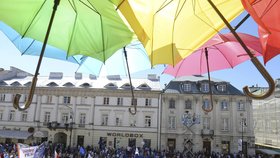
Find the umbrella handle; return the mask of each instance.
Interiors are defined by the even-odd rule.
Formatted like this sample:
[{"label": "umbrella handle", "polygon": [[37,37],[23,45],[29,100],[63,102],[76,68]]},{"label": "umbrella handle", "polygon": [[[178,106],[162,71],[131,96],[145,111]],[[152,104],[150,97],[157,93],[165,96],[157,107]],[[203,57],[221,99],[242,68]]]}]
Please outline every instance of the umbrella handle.
[{"label": "umbrella handle", "polygon": [[251,58],[252,63],[254,64],[261,74],[265,79],[267,82],[269,86],[268,90],[265,93],[257,95],[258,94],[252,94],[249,89],[248,86],[243,87],[243,92],[248,96],[255,99],[264,99],[268,97],[274,92],[275,88],[275,83],[273,79],[266,70],[256,57],[252,57],[254,58]]},{"label": "umbrella handle", "polygon": [[250,57],[252,62],[264,78],[265,78],[269,85],[269,89],[265,93],[257,95],[256,94],[252,94],[249,89],[248,86],[243,87],[243,92],[248,96],[254,99],[264,99],[268,97],[273,93],[275,89],[275,85],[274,81],[270,75],[263,66],[251,52],[243,41],[238,35],[235,30],[234,30],[230,24],[225,18],[219,10],[211,0],[208,0],[209,3],[230,30],[240,44],[249,56]]},{"label": "umbrella handle", "polygon": [[19,106],[19,101],[21,96],[20,94],[16,94],[16,96],[14,98],[13,103],[13,107],[16,109],[18,109],[22,111],[27,109],[31,105],[33,98],[36,85],[37,81],[37,77],[35,76],[34,75],[32,82],[31,89],[30,89],[28,98],[26,102],[25,101],[25,105],[21,106]]},{"label": "umbrella handle", "polygon": [[137,108],[135,104],[134,107],[134,113],[131,109],[130,107],[129,110],[130,114],[135,115],[136,115],[137,111]]},{"label": "umbrella handle", "polygon": [[37,77],[39,73],[39,71],[44,54],[46,46],[51,29],[54,17],[58,6],[60,2],[60,0],[54,0],[54,4],[53,9],[50,20],[48,26],[44,41],[42,47],[38,62],[36,69],[35,74],[32,81],[32,85],[30,90],[28,98],[24,106],[19,106],[19,102],[21,95],[17,93],[13,101],[13,105],[15,109],[24,110],[25,110],[29,107],[32,102],[33,97],[37,81]]}]

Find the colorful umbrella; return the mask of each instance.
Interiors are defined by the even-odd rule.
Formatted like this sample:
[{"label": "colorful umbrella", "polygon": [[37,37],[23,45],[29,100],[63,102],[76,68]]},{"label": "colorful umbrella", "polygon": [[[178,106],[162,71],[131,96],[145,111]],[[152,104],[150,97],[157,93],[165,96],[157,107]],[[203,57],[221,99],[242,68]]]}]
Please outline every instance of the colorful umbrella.
[{"label": "colorful umbrella", "polygon": [[[214,71],[228,68],[232,68],[241,63],[250,59],[250,58],[233,35],[233,34],[230,33],[226,34],[218,34],[213,37],[207,42],[197,50],[192,53],[192,54],[185,58],[181,61],[174,67],[170,65],[166,67],[163,73],[169,74],[175,77],[187,76],[192,75],[200,75],[204,74],[208,72],[208,67],[210,72]],[[254,56],[261,56],[261,45],[259,39],[256,37],[248,34],[242,33],[237,33],[245,43],[250,50],[250,51],[254,53]],[[208,58],[205,57],[205,47],[208,51]],[[208,61],[209,67],[207,64]]]},{"label": "colorful umbrella", "polygon": [[[190,55],[177,64],[175,67],[171,66],[167,66],[163,73],[169,74],[175,77],[178,77],[192,75],[199,75],[203,74],[207,72],[209,81],[209,90],[211,105],[208,110],[203,107],[204,111],[208,112],[212,111],[213,107],[212,94],[210,74],[209,72],[222,69],[231,68],[250,59],[250,58],[246,52],[242,47],[233,34],[229,33],[230,34],[217,34],[207,42],[200,48]],[[255,56],[261,56],[261,45],[258,38],[247,34],[240,33],[238,34],[250,50]]]},{"label": "colorful umbrella", "polygon": [[263,50],[264,62],[265,63],[266,63],[271,59],[279,54],[280,54],[280,47],[279,43],[280,39],[280,24],[279,20],[280,16],[279,14],[280,6],[280,1],[276,0],[242,0],[242,3],[244,7],[255,21],[258,25],[258,29],[259,37],[261,41]]},{"label": "colorful umbrella", "polygon": [[[77,71],[78,72],[94,74],[98,76],[100,74],[101,68],[105,70],[106,75],[115,75],[128,76],[128,67],[131,74],[137,72],[144,70],[150,69],[151,68],[151,64],[146,52],[143,46],[139,41],[135,41],[126,46],[125,47],[126,51],[124,51],[124,48],[120,49],[115,53],[108,59],[104,63],[100,61],[93,58],[84,56],[81,60],[83,60],[82,61]],[[129,68],[127,65],[128,62]]]},{"label": "colorful umbrella", "polygon": [[[152,63],[152,65],[161,64],[167,64],[174,65],[189,55],[207,41],[226,25],[224,23],[220,18],[208,2],[204,0],[149,0],[145,1],[141,0],[113,0],[121,12],[127,20],[138,37],[145,47]],[[244,9],[240,1],[236,0],[214,0],[215,5],[219,8],[228,21],[232,20],[240,14]]]},{"label": "colorful umbrella", "polygon": [[[248,86],[243,87],[243,92],[248,96],[255,99],[264,99],[268,97],[273,93],[275,88],[275,84],[273,79],[256,57],[254,56],[246,45],[238,35],[235,30],[230,24],[228,20],[226,18],[222,13],[219,8],[217,8],[215,4],[210,0],[207,0],[212,7],[231,32],[243,48],[249,56],[251,61],[255,66],[261,74],[265,79],[269,85],[269,88],[265,93],[257,95],[250,92]],[[244,19],[240,22],[243,23]],[[245,18],[246,20],[246,17]]]},{"label": "colorful umbrella", "polygon": [[133,34],[124,23],[116,11],[113,4],[107,0],[87,0],[74,1],[46,0],[0,0],[0,20],[12,27],[24,37],[29,37],[43,42],[42,50],[40,56],[33,80],[29,95],[27,101],[24,106],[19,106],[20,95],[16,94],[14,101],[14,107],[18,107],[20,110],[24,110],[30,106],[33,96],[42,59],[44,55],[44,51],[47,43],[50,45],[66,51],[68,56],[81,54],[82,55],[90,56],[104,62],[107,59],[117,50],[131,42]]}]

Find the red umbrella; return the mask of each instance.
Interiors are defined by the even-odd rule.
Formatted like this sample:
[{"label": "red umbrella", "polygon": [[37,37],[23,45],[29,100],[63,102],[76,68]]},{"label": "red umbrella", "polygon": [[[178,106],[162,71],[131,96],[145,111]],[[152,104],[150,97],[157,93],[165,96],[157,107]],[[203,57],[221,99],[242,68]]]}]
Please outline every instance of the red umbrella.
[{"label": "red umbrella", "polygon": [[[170,65],[163,71],[163,73],[172,75],[172,76],[176,77],[192,75],[200,75],[208,72],[209,88],[210,99],[213,106],[212,99],[212,95],[210,75],[209,71],[222,70],[220,69],[232,68],[237,65],[250,59],[250,57],[243,48],[233,34],[229,33],[230,34],[217,34],[197,50],[187,57],[180,62],[174,67]],[[238,33],[238,35],[243,41],[249,49],[254,56],[261,56],[261,46],[260,42],[258,38],[254,36],[242,33]],[[213,107],[212,105],[209,109],[202,109],[207,112],[212,111]]]},{"label": "red umbrella", "polygon": [[279,43],[280,39],[280,16],[279,12],[280,6],[280,1],[276,0],[242,0],[242,3],[244,7],[255,21],[258,24],[258,28],[259,36],[262,46],[263,49],[264,63],[268,62],[271,59],[277,55],[280,54],[280,47]]}]

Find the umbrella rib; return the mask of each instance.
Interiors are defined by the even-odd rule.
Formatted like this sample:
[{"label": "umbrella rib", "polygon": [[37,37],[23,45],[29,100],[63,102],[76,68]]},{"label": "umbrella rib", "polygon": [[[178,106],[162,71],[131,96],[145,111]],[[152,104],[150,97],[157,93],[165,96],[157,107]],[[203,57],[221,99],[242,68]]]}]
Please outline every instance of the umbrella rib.
[{"label": "umbrella rib", "polygon": [[26,53],[27,51],[32,45],[35,41],[36,40],[32,40],[32,41],[28,46],[22,53],[22,55]]},{"label": "umbrella rib", "polygon": [[221,55],[222,53],[222,55],[227,62],[231,67],[232,68],[234,67],[232,65],[229,61],[225,56],[221,50],[215,45],[212,46],[220,52]]},{"label": "umbrella rib", "polygon": [[47,0],[45,0],[40,7],[38,11],[37,11],[35,15],[29,24],[27,28],[24,33],[23,32],[22,38],[25,37],[25,36],[32,24],[35,19],[39,13],[42,8],[45,4]]}]

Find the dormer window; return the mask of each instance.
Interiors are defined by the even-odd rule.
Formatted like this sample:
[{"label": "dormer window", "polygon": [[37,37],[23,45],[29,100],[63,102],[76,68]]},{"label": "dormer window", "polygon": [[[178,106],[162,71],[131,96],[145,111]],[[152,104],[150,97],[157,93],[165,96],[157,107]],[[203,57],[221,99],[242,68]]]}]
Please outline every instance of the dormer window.
[{"label": "dormer window", "polygon": [[202,83],[201,86],[201,91],[204,92],[209,92],[209,84],[207,83]]},{"label": "dormer window", "polygon": [[221,92],[225,92],[227,87],[225,84],[221,84],[217,86],[217,90]]},{"label": "dormer window", "polygon": [[114,83],[110,83],[106,85],[105,88],[114,89],[118,88]]},{"label": "dormer window", "polygon": [[150,90],[151,88],[145,83],[143,84],[142,84],[137,88],[145,90]]},{"label": "dormer window", "polygon": [[21,85],[18,81],[16,81],[10,84],[13,86],[21,86]]},{"label": "dormer window", "polygon": [[0,86],[6,86],[8,84],[6,82],[2,81],[0,81]]},{"label": "dormer window", "polygon": [[84,83],[79,86],[82,87],[87,88],[92,86],[88,83]]},{"label": "dormer window", "polygon": [[54,82],[51,82],[46,85],[50,87],[54,87],[58,86],[58,84]]},{"label": "dormer window", "polygon": [[73,87],[75,85],[73,83],[69,82],[66,83],[62,86],[69,87]]},{"label": "dormer window", "polygon": [[131,87],[132,86],[128,83],[124,84],[121,88],[126,89],[130,89]]},{"label": "dormer window", "polygon": [[25,82],[24,86],[29,87],[31,86],[32,82],[30,81],[26,83]]},{"label": "dormer window", "polygon": [[189,83],[184,83],[182,86],[183,91],[188,92],[192,91],[191,90],[191,84]]}]

